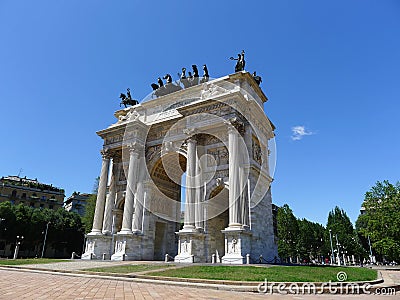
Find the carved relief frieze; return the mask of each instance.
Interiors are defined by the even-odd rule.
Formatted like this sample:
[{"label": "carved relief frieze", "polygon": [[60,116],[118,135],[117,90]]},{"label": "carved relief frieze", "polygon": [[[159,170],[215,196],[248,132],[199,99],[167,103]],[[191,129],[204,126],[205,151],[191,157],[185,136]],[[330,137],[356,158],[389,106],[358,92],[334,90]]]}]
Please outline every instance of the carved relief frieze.
[{"label": "carved relief frieze", "polygon": [[109,145],[120,142],[123,140],[123,134],[116,134],[118,135],[109,136],[106,138],[104,143],[105,145]]}]

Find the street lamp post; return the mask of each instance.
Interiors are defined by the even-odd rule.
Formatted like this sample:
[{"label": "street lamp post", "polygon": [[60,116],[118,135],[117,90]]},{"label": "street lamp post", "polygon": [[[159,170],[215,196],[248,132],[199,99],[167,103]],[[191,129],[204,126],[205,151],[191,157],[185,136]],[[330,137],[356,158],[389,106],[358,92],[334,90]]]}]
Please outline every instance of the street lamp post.
[{"label": "street lamp post", "polygon": [[17,259],[18,254],[20,246],[20,245],[22,242],[24,238],[23,236],[17,236],[16,239],[16,243],[13,259]]},{"label": "street lamp post", "polygon": [[329,229],[330,240],[331,248],[331,264],[334,264],[334,251],[333,247],[332,238],[331,229]]},{"label": "street lamp post", "polygon": [[373,262],[373,258],[371,244],[370,240],[370,236],[368,234],[368,240],[370,252],[370,259],[371,265]]},{"label": "street lamp post", "polygon": [[45,233],[43,246],[42,251],[41,258],[43,258],[45,249],[46,241],[47,237],[48,229],[50,222],[47,222],[46,229]]},{"label": "street lamp post", "polygon": [[337,234],[335,235],[336,239],[337,253],[337,263],[339,267],[341,265],[340,258],[340,243],[338,241]]}]

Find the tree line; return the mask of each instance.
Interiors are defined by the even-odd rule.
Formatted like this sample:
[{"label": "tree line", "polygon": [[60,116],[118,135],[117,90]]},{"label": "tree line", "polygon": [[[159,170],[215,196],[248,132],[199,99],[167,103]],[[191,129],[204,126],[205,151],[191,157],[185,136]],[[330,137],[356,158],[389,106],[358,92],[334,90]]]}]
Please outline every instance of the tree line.
[{"label": "tree line", "polygon": [[[84,236],[84,227],[80,216],[76,213],[72,212],[68,212],[61,208],[55,211],[47,208],[33,208],[23,204],[13,205],[9,201],[0,203],[0,250],[3,250],[2,255],[10,256],[10,252],[13,253],[17,236],[24,237],[21,244],[20,251],[20,256],[31,257],[41,257],[47,227],[46,245],[44,254],[49,253],[53,257],[68,257],[73,252],[81,253],[82,251]],[[8,254],[6,249],[7,245],[10,247]]]},{"label": "tree line", "polygon": [[347,258],[361,262],[365,260],[372,261],[371,253],[376,257],[377,261],[384,262],[400,261],[400,183],[393,185],[387,181],[379,182],[366,193],[360,214],[354,226],[344,210],[338,207],[329,212],[326,226],[304,219],[296,218],[290,207],[286,204],[278,208],[277,219],[278,241],[278,253],[283,262],[293,263],[302,262],[332,262],[337,263],[338,255],[340,259]]}]

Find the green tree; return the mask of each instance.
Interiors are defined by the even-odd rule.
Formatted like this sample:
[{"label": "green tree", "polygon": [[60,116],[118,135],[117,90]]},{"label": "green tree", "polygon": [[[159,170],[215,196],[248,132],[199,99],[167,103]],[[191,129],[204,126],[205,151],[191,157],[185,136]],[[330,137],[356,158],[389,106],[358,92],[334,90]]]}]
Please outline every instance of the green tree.
[{"label": "green tree", "polygon": [[85,211],[85,213],[82,219],[84,225],[85,233],[89,233],[90,232],[92,228],[94,215],[96,203],[98,188],[100,178],[98,177],[97,177],[93,188],[93,192],[86,202]]},{"label": "green tree", "polygon": [[299,255],[302,261],[310,261],[317,260],[321,259],[325,252],[324,243],[324,236],[325,228],[321,224],[313,222],[303,218],[302,220],[298,219],[299,235],[298,239],[297,248]]},{"label": "green tree", "polygon": [[57,211],[46,209],[34,208],[21,204],[15,206],[8,202],[0,203],[0,218],[4,219],[0,225],[0,238],[2,240],[2,245],[9,244],[15,245],[16,236],[25,236],[21,246],[21,253],[28,257],[40,256],[44,241],[44,235],[47,224],[49,224],[46,245],[47,249],[55,249],[56,251],[53,255],[57,257],[69,257],[72,251],[80,252],[82,248],[83,236],[83,225],[80,217],[77,213],[68,212],[61,208]]},{"label": "green tree", "polygon": [[[362,246],[359,240],[356,232],[350,219],[344,210],[336,206],[333,210],[329,212],[327,224],[327,231],[331,230],[332,235],[332,239],[334,250],[336,250],[339,248],[340,253],[344,253],[349,256],[353,255],[357,256],[361,256],[365,255],[365,251]],[[326,246],[330,247],[330,241],[326,238]]]},{"label": "green tree", "polygon": [[297,247],[299,232],[299,228],[297,220],[289,206],[286,204],[278,208],[277,219],[278,241],[278,253],[281,259],[288,262],[293,260],[293,258],[297,257]]},{"label": "green tree", "polygon": [[374,251],[378,256],[379,261],[385,259],[390,261],[394,260],[400,262],[400,183],[393,185],[386,180],[382,182],[377,182],[366,194],[362,206],[365,212],[359,216],[356,223],[356,228],[363,240],[366,245],[369,236]]}]

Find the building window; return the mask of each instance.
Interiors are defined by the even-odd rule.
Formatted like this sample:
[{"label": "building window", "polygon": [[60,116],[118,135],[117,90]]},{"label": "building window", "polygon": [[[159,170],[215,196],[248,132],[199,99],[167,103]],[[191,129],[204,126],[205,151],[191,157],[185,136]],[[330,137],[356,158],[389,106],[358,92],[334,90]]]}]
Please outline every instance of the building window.
[{"label": "building window", "polygon": [[21,197],[21,199],[26,199],[26,193],[23,193]]},{"label": "building window", "polygon": [[42,196],[41,199],[42,201],[46,201],[46,196]]},{"label": "building window", "polygon": [[12,198],[16,198],[17,196],[17,191],[15,190],[13,190],[11,196]]}]

